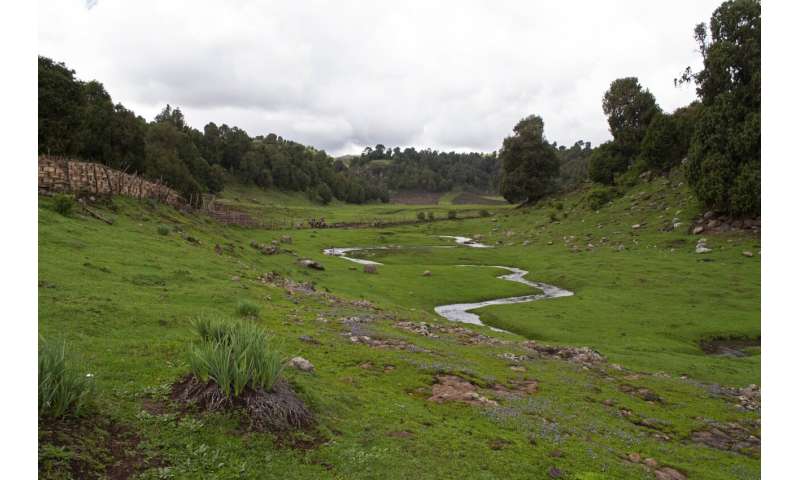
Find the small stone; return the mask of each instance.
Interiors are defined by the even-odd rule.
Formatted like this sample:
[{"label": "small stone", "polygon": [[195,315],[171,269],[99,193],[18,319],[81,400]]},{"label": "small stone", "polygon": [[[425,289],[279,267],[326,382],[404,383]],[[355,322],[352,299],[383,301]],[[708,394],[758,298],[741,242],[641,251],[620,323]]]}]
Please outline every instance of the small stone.
[{"label": "small stone", "polygon": [[655,459],[651,458],[645,458],[643,462],[647,467],[651,468],[655,468],[658,466],[658,462]]},{"label": "small stone", "polygon": [[551,467],[548,471],[549,476],[552,478],[561,478],[562,476],[562,471],[559,469],[555,467]]},{"label": "small stone", "polygon": [[705,244],[698,244],[696,247],[695,252],[698,254],[703,254],[711,252],[713,250],[703,245]]},{"label": "small stone", "polygon": [[427,271],[424,271],[422,275],[426,277],[430,277],[432,274],[429,270],[425,270]]},{"label": "small stone", "polygon": [[695,235],[697,235],[703,232],[704,231],[704,227],[702,226],[698,226],[694,228],[692,232]]},{"label": "small stone", "polygon": [[753,257],[753,253],[750,251],[744,251],[743,250],[742,255],[748,257]]},{"label": "small stone", "polygon": [[364,273],[377,274],[378,272],[377,265],[371,264],[365,264],[363,268]]},{"label": "small stone", "polygon": [[241,280],[239,276],[233,276],[232,275],[231,280],[235,282],[239,282]]},{"label": "small stone", "polygon": [[630,228],[635,229],[639,229],[641,226],[641,224],[635,224]]},{"label": "small stone", "polygon": [[629,461],[630,461],[634,463],[639,463],[641,460],[641,456],[639,453],[633,452],[629,453],[627,457]]},{"label": "small stone", "polygon": [[296,369],[306,372],[310,372],[314,370],[314,367],[312,363],[306,359],[298,356],[291,359],[290,362],[290,366]]}]

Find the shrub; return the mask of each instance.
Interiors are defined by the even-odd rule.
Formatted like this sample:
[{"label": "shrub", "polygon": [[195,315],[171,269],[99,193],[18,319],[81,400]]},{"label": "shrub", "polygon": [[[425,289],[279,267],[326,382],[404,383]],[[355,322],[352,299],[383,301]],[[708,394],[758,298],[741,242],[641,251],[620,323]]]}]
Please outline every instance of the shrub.
[{"label": "shrub", "polygon": [[214,381],[226,397],[231,398],[237,397],[247,388],[270,391],[280,378],[285,365],[278,351],[270,347],[266,332],[255,324],[237,321],[226,321],[221,319],[201,318],[193,324],[200,338],[200,342],[189,347],[189,364],[191,372],[200,380],[206,382],[210,380]]},{"label": "shrub", "polygon": [[558,201],[560,202],[555,202],[554,207],[559,211],[563,210],[564,207],[562,202]]},{"label": "shrub", "polygon": [[590,209],[595,210],[599,209],[610,201],[616,196],[616,192],[610,187],[594,187],[589,193],[587,197],[587,204]]},{"label": "shrub", "polygon": [[556,212],[554,211],[550,211],[548,215],[549,220],[550,222],[554,222],[558,220],[558,217]]},{"label": "shrub", "polygon": [[59,194],[54,197],[53,206],[54,210],[58,213],[64,216],[68,216],[72,212],[74,205],[74,201],[72,197],[63,194]]},{"label": "shrub", "polygon": [[237,304],[236,310],[239,315],[243,317],[252,318],[258,318],[260,315],[260,306],[254,302],[247,300],[240,300]]},{"label": "shrub", "polygon": [[423,212],[418,212],[416,216],[419,221],[424,221],[426,217],[425,213]]},{"label": "shrub", "polygon": [[490,215],[489,211],[484,209],[482,210],[480,210],[479,215],[482,217],[489,217]]},{"label": "shrub", "polygon": [[456,219],[457,217],[457,212],[454,210],[449,210],[447,214],[448,219]]},{"label": "shrub", "polygon": [[679,164],[688,149],[681,140],[681,134],[678,123],[671,115],[657,114],[648,127],[640,147],[639,160],[647,168],[659,172],[667,171]]},{"label": "shrub", "polygon": [[157,230],[158,234],[164,236],[169,235],[170,231],[169,227],[165,225],[158,225]]},{"label": "shrub", "polygon": [[92,376],[81,371],[68,356],[65,343],[59,343],[40,341],[38,353],[38,411],[40,417],[58,418],[68,416],[78,416],[83,413],[94,395],[94,382]]},{"label": "shrub", "polygon": [[614,183],[614,176],[621,173],[628,169],[629,163],[628,158],[625,156],[621,147],[613,142],[607,142],[593,150],[589,160],[589,178],[594,182],[610,185]]},{"label": "shrub", "polygon": [[428,212],[427,213],[427,218],[430,222],[431,221],[435,219],[435,215],[434,212],[430,211]]}]

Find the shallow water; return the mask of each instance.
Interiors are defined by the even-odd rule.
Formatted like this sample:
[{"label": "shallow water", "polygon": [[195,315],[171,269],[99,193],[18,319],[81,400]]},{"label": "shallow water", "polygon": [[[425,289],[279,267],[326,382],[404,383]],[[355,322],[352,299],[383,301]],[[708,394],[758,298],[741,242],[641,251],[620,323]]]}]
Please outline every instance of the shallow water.
[{"label": "shallow water", "polygon": [[[484,325],[479,316],[471,311],[485,306],[523,303],[547,299],[572,296],[573,292],[549,284],[528,280],[523,277],[530,272],[514,267],[502,266],[458,265],[462,267],[498,268],[512,272],[496,277],[505,280],[520,283],[539,289],[542,293],[521,296],[501,298],[473,303],[460,303],[436,306],[434,310],[437,314],[451,321],[480,325]],[[323,250],[324,255],[336,256],[346,260],[365,265],[383,265],[378,262],[346,256],[347,253],[363,250],[386,249],[386,247],[334,247]],[[452,238],[460,245],[473,248],[493,248],[490,246],[476,242],[469,237],[455,236],[440,236],[440,238]],[[505,331],[497,328],[489,327],[497,331]]]}]

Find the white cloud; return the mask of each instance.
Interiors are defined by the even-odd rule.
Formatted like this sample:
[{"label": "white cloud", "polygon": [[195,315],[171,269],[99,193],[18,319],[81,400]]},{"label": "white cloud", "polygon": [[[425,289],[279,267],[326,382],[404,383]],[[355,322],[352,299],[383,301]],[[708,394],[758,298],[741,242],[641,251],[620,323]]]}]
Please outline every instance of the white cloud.
[{"label": "white cloud", "polygon": [[543,116],[547,138],[566,145],[583,138],[598,144],[610,137],[601,109],[601,96],[613,78],[634,75],[655,94],[661,107],[670,111],[695,99],[692,87],[674,88],[672,81],[687,65],[698,66],[699,58],[691,35],[694,24],[707,19],[720,0],[672,2],[606,1],[516,2],[363,2],[323,1],[301,2],[237,1],[124,1],[82,2],[78,0],[40,0],[39,51],[75,69],[80,78],[102,81],[115,100],[150,119],[166,103],[180,106],[193,126],[200,128],[209,121],[240,126],[252,135],[274,133],[336,153],[354,152],[375,144],[489,151],[497,149],[519,119],[532,113]]}]

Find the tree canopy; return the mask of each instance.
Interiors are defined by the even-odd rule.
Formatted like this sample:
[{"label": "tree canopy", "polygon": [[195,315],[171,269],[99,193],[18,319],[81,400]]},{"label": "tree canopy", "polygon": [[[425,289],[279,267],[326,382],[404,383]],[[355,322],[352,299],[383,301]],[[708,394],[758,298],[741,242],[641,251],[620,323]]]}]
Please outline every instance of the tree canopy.
[{"label": "tree canopy", "polygon": [[689,150],[687,170],[687,179],[699,199],[709,208],[734,215],[760,214],[760,169],[761,159],[760,114],[761,102],[760,73],[761,5],[759,0],[732,0],[724,3],[713,13],[708,28],[703,22],[695,27],[695,35],[703,60],[704,69],[694,75],[688,67],[682,79],[695,82],[702,104]]},{"label": "tree canopy", "polygon": [[559,170],[559,161],[554,147],[546,141],[544,134],[544,123],[541,117],[532,115],[519,121],[514,128],[514,134],[504,139],[502,148],[499,154],[501,165],[500,191],[504,198],[513,203],[522,202],[533,202],[554,191]]}]

